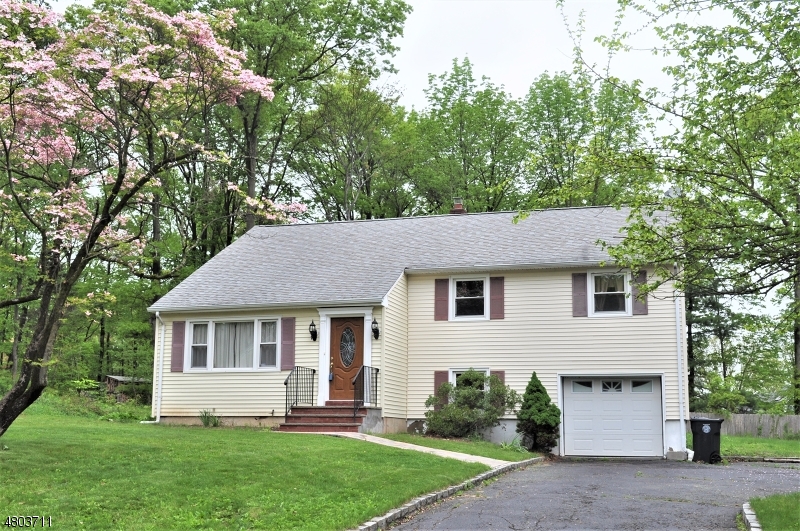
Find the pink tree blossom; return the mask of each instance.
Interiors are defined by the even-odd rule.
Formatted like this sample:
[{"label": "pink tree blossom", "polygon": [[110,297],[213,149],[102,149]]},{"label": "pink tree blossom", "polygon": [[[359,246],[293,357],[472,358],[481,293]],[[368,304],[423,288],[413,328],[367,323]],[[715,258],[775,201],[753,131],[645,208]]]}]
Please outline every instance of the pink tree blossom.
[{"label": "pink tree blossom", "polygon": [[[23,233],[37,236],[28,254],[0,249],[0,261],[38,269],[26,293],[0,301],[0,307],[31,302],[36,314],[31,337],[24,354],[19,379],[0,401],[0,435],[39,396],[47,384],[47,368],[59,324],[73,287],[89,263],[100,256],[112,260],[138,259],[145,243],[137,216],[159,188],[159,177],[188,163],[219,158],[187,124],[219,105],[234,105],[243,94],[251,91],[271,100],[271,80],[260,77],[243,67],[244,55],[219,43],[216,33],[233,27],[233,12],[163,14],[139,0],[130,1],[125,7],[94,12],[82,22],[63,30],[59,16],[47,8],[18,0],[0,0],[0,209]],[[302,205],[256,205],[267,217],[285,221],[301,210]]]}]

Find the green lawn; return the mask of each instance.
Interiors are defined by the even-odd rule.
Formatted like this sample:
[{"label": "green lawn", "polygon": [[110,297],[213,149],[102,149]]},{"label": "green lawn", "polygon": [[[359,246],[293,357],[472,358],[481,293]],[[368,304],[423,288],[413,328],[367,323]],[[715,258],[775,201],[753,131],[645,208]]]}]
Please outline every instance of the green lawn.
[{"label": "green lawn", "polygon": [[764,498],[754,498],[749,501],[764,531],[800,531],[800,492],[781,495],[775,495]]},{"label": "green lawn", "polygon": [[527,452],[521,452],[503,448],[499,445],[485,441],[472,441],[464,439],[443,439],[418,435],[402,434],[383,434],[379,436],[393,440],[428,447],[458,452],[508,461],[520,461],[542,455],[538,453]]},{"label": "green lawn", "polygon": [[350,529],[419,495],[457,483],[488,469],[485,465],[460,462],[353,440],[314,435],[276,433],[265,430],[144,425],[53,414],[34,404],[32,412],[26,412],[0,440],[0,516],[19,515],[50,515],[55,529]]},{"label": "green lawn", "polygon": [[[745,436],[734,436],[722,435],[720,441],[720,452],[723,457],[732,456],[771,457],[800,457],[800,440],[765,438]],[[687,447],[692,448],[692,434],[687,432]]]}]

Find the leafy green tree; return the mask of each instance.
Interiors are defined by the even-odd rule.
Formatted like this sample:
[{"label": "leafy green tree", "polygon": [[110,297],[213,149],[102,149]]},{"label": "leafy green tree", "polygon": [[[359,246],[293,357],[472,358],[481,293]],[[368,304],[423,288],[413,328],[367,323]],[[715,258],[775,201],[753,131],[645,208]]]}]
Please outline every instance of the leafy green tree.
[{"label": "leafy green tree", "polygon": [[520,107],[518,102],[486,78],[477,84],[469,59],[459,62],[454,59],[452,70],[439,76],[429,75],[429,87],[425,90],[429,105],[425,110],[410,117],[418,129],[421,163],[412,176],[412,186],[424,212],[430,214],[447,213],[452,207],[452,197],[462,197],[469,212],[482,212],[517,209],[520,204],[520,188],[523,181],[524,166],[528,153],[520,135]]},{"label": "leafy green tree", "polygon": [[[630,170],[655,171],[661,185],[649,182],[636,185],[634,211],[625,241],[609,250],[618,263],[636,268],[645,263],[665,265],[658,270],[661,281],[676,280],[683,289],[712,270],[717,278],[719,294],[764,296],[775,291],[787,302],[783,318],[792,325],[794,340],[794,411],[800,414],[800,260],[796,251],[800,246],[800,131],[797,110],[800,105],[800,35],[794,22],[800,17],[800,5],[794,2],[773,2],[714,0],[639,3],[624,1],[620,3],[648,16],[664,42],[664,52],[677,60],[665,70],[674,78],[674,92],[648,97],[647,104],[676,129],[656,138],[651,150],[656,155],[645,162],[637,154],[626,161]],[[612,49],[623,45],[619,40],[607,40]],[[658,212],[669,213],[670,220],[667,224]],[[677,262],[683,266],[677,273],[671,266]]]},{"label": "leafy green tree", "polygon": [[638,97],[638,84],[625,84],[618,80],[595,80],[579,64],[572,73],[561,72],[551,76],[545,73],[534,81],[523,103],[524,136],[531,152],[527,175],[529,195],[528,205],[532,208],[542,208],[607,205],[624,197],[628,180],[642,175],[633,176],[613,163],[620,154],[638,150],[642,133],[646,127],[646,111]]},{"label": "leafy green tree", "polygon": [[[272,200],[296,198],[299,194],[288,178],[288,171],[297,149],[307,140],[301,130],[299,117],[310,109],[315,87],[340,69],[357,68],[373,77],[382,68],[391,68],[388,59],[397,49],[391,40],[401,35],[404,21],[411,8],[401,0],[281,0],[273,1],[213,0],[206,5],[210,9],[236,9],[236,26],[228,30],[229,45],[247,55],[247,64],[256,74],[276,80],[273,86],[275,97],[272,103],[258,95],[247,95],[239,100],[234,111],[219,111],[220,122],[239,151],[235,159],[243,163],[248,197]],[[256,223],[253,214],[247,213],[247,229]]]},{"label": "leafy green tree", "polygon": [[314,205],[323,212],[326,220],[331,221],[373,218],[378,210],[372,194],[383,172],[389,145],[388,135],[395,123],[396,117],[392,107],[397,99],[370,87],[371,79],[362,72],[351,70],[350,72],[337,74],[331,83],[320,85],[315,92],[316,108],[303,117],[301,128],[307,140],[298,148],[292,167],[305,185],[304,189],[312,195]]},{"label": "leafy green tree", "polygon": [[549,395],[534,371],[522,397],[522,404],[517,414],[517,431],[523,435],[523,440],[522,444],[530,449],[536,449],[548,452],[555,446],[558,438],[558,429],[560,424],[561,412],[557,406],[551,402]]}]

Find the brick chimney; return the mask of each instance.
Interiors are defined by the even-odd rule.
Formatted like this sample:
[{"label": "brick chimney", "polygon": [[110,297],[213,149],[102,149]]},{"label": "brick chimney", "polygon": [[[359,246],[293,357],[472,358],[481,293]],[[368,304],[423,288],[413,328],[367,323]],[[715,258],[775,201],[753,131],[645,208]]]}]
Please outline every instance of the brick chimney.
[{"label": "brick chimney", "polygon": [[449,214],[463,214],[467,212],[463,205],[463,200],[459,197],[454,197],[453,199],[454,207],[450,210]]}]

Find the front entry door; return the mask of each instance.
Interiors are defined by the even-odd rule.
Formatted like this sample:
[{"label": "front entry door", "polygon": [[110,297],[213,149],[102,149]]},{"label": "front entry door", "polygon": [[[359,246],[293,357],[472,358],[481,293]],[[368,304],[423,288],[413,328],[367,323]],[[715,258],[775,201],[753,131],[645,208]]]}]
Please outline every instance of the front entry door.
[{"label": "front entry door", "polygon": [[331,366],[331,371],[333,378],[330,389],[330,400],[354,400],[354,394],[352,381],[363,364],[364,318],[360,317],[346,318],[331,318],[331,336],[330,340]]}]

